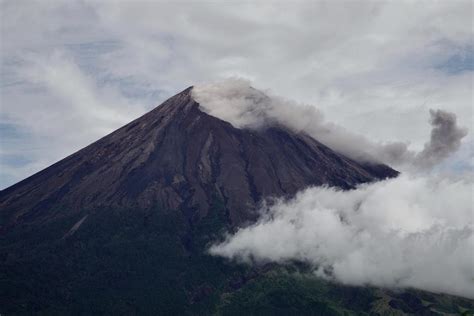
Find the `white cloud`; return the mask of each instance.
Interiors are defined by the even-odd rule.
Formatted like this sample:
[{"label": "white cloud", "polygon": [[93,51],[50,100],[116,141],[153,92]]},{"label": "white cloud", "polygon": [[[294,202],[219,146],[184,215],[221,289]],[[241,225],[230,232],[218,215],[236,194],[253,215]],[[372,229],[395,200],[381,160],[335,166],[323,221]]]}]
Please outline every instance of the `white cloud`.
[{"label": "white cloud", "polygon": [[[24,66],[21,69],[21,76],[36,86],[47,89],[52,96],[60,99],[60,104],[64,104],[67,109],[70,113],[81,117],[85,120],[84,124],[89,124],[93,128],[103,128],[108,129],[127,122],[131,116],[137,116],[141,111],[127,104],[121,95],[112,87],[105,85],[99,88],[97,83],[89,76],[85,75],[73,60],[59,51],[56,51],[46,59],[39,60],[36,56],[26,57]],[[53,110],[44,111],[47,116],[52,114],[58,115],[58,107]]]},{"label": "white cloud", "polygon": [[258,222],[227,237],[225,241],[210,248],[211,254],[247,261],[284,263],[295,259],[313,264],[316,274],[347,284],[397,288],[410,287],[474,298],[474,235],[472,199],[472,181],[423,176],[414,177],[403,175],[397,178],[363,186],[351,191],[340,191],[328,188],[310,188],[300,193],[290,201],[279,200],[262,210],[262,217]]},{"label": "white cloud", "polygon": [[[20,180],[85,146],[128,122],[131,117],[136,117],[144,112],[144,107],[132,100],[126,98],[119,93],[115,86],[107,84],[99,84],[96,79],[82,71],[71,57],[60,51],[55,51],[51,56],[39,58],[36,54],[25,55],[22,59],[21,65],[16,68],[16,75],[23,80],[23,85],[13,85],[2,94],[2,102],[12,102],[6,106],[2,106],[2,117],[0,123],[8,125],[3,131],[10,131],[11,139],[2,139],[0,149],[2,178]],[[24,163],[17,163],[23,159]]]}]

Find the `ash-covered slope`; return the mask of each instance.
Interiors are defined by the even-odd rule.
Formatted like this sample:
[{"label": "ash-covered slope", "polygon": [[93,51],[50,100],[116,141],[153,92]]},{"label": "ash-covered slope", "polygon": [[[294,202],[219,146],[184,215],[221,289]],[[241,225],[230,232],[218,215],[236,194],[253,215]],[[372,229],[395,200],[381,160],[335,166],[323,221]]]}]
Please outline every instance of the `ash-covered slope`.
[{"label": "ash-covered slope", "polygon": [[0,192],[0,203],[3,230],[23,222],[32,222],[60,214],[51,212],[61,206],[62,212],[71,213],[86,209],[96,209],[102,207],[136,207],[142,209],[157,206],[166,209],[181,210],[196,220],[206,215],[212,199],[217,198],[223,200],[231,223],[238,224],[253,218],[252,214],[259,201],[264,197],[290,195],[307,186],[324,184],[349,189],[360,183],[396,176],[397,172],[384,165],[362,165],[337,153],[305,134],[297,134],[281,126],[269,126],[258,130],[238,129],[226,122],[200,111],[199,106],[191,97],[191,88],[187,88],[150,112],[98,141],[42,171]]}]

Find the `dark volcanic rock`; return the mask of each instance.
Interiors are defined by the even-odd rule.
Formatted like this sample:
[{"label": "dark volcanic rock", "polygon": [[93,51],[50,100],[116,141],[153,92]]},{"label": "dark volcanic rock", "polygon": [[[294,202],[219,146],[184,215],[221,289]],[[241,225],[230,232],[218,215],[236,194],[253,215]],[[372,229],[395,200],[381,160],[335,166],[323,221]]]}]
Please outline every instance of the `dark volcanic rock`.
[{"label": "dark volcanic rock", "polygon": [[238,129],[226,122],[200,111],[199,106],[191,97],[192,88],[188,88],[141,117],[94,143],[38,173],[0,192],[0,202],[3,230],[19,222],[26,222],[51,216],[50,210],[60,206],[69,212],[81,209],[95,209],[99,207],[137,207],[142,209],[157,205],[166,209],[178,209],[195,219],[205,216],[211,200],[216,197],[224,201],[232,224],[239,224],[252,218],[255,207],[263,197],[290,195],[307,186],[324,184],[349,189],[360,183],[396,176],[397,172],[385,165],[362,165],[337,153],[305,134],[293,132],[281,126],[271,126],[258,130]]}]

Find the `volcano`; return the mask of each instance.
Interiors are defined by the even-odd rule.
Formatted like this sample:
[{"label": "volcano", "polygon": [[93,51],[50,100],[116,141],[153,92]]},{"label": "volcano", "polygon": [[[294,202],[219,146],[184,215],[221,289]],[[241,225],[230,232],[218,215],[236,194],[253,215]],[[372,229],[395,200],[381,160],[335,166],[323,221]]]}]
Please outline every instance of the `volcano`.
[{"label": "volcano", "polygon": [[[250,223],[257,218],[260,202],[273,197],[290,197],[305,187],[326,185],[350,190],[359,184],[397,176],[398,172],[385,165],[361,163],[339,154],[303,132],[296,132],[279,124],[271,124],[255,129],[236,128],[229,123],[205,113],[193,98],[190,87],[169,99],[148,113],[79,151],[32,176],[0,192],[1,223],[0,258],[0,313],[9,314],[207,314],[233,311],[222,297],[243,289],[251,282],[280,267],[269,266],[247,267],[209,256],[206,251],[209,244],[224,233]],[[368,301],[374,297],[373,293],[367,294],[367,290],[339,287],[335,296],[332,287],[324,283],[326,297],[337,297],[347,310],[356,309],[369,310],[368,305],[353,307],[350,302],[351,296],[362,296]],[[311,300],[310,309],[330,314],[336,311],[327,300]]]},{"label": "volcano", "polygon": [[384,165],[363,165],[339,154],[303,133],[297,134],[282,126],[270,126],[256,130],[234,128],[231,124],[209,115],[199,109],[199,104],[192,99],[190,87],[166,101],[150,112],[96,142],[25,180],[1,192],[0,203],[4,220],[3,229],[54,217],[51,211],[60,206],[64,209],[59,216],[76,213],[80,210],[105,207],[148,208],[152,206],[183,211],[196,220],[205,216],[214,197],[223,201],[231,223],[237,225],[252,219],[255,208],[263,197],[291,195],[303,188],[314,185],[327,185],[349,189],[358,184],[396,176],[397,172]]}]

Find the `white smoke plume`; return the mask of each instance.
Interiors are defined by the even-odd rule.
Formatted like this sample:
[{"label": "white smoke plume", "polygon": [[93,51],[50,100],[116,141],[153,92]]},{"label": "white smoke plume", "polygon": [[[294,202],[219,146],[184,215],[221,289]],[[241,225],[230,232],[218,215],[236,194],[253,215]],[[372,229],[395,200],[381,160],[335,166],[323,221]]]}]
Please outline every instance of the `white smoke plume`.
[{"label": "white smoke plume", "polygon": [[439,292],[474,298],[474,241],[472,181],[441,179],[433,177],[413,177],[402,175],[397,178],[360,186],[357,190],[345,191],[321,187],[310,188],[298,194],[294,199],[277,201],[273,206],[264,208],[259,221],[230,235],[221,243],[210,247],[210,254],[251,262],[273,262],[284,263],[295,259],[310,263],[318,275],[351,285],[369,285],[393,288],[411,287],[435,292]]},{"label": "white smoke plume", "polygon": [[229,79],[218,83],[199,85],[193,88],[193,96],[205,112],[226,121],[239,128],[260,128],[271,122],[275,122],[297,131],[303,131],[329,147],[353,159],[360,161],[381,162],[405,169],[431,168],[459,148],[462,138],[468,134],[466,130],[457,126],[456,115],[441,110],[431,111],[431,123],[433,128],[430,142],[426,143],[423,151],[418,153],[409,150],[407,144],[399,142],[376,143],[362,136],[349,132],[342,127],[325,121],[322,113],[314,106],[301,104],[275,96],[269,96],[251,87],[250,82],[240,79]]}]

